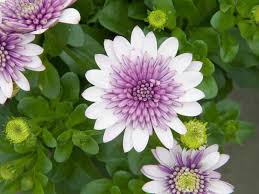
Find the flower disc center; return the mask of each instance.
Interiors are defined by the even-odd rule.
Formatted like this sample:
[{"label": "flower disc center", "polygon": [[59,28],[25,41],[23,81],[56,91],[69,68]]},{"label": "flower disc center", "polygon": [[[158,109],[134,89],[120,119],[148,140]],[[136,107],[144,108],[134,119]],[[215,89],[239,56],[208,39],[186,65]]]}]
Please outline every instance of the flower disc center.
[{"label": "flower disc center", "polygon": [[176,187],[179,191],[184,192],[194,192],[197,187],[199,184],[199,179],[198,179],[196,174],[194,173],[188,172],[184,172],[184,173],[179,175],[176,179]]}]

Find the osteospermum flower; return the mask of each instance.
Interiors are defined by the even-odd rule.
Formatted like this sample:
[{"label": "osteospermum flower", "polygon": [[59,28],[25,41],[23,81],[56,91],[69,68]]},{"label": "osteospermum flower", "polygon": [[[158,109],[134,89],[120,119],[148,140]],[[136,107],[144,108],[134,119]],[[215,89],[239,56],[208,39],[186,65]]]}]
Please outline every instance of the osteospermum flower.
[{"label": "osteospermum flower", "polygon": [[192,54],[186,53],[176,56],[178,46],[178,42],[176,38],[172,37],[164,41],[161,46],[157,49],[157,41],[153,32],[148,33],[146,37],[139,27],[135,27],[131,36],[131,43],[123,37],[117,36],[113,41],[109,40],[105,40],[104,45],[107,55],[98,54],[95,58],[100,70],[91,70],[86,73],[87,80],[94,85],[86,90],[82,95],[86,100],[94,102],[86,111],[86,116],[91,119],[97,119],[94,128],[98,130],[106,129],[103,140],[107,142],[112,140],[125,130],[123,144],[125,153],[134,147],[138,152],[143,151],[147,144],[150,136],[154,130],[161,141],[167,148],[172,148],[173,144],[173,136],[170,128],[181,134],[186,134],[186,128],[177,115],[194,116],[199,115],[202,111],[201,107],[196,101],[204,97],[203,92],[194,88],[201,83],[203,76],[199,71],[203,63],[196,61],[192,61]]},{"label": "osteospermum flower", "polygon": [[75,9],[71,8],[66,8],[77,0],[2,0],[2,3],[0,0],[0,9],[2,16],[2,28],[7,31],[11,31],[27,33],[40,34],[42,33],[54,25],[59,22],[73,24],[77,24],[80,20],[80,16],[79,12]]},{"label": "osteospermum flower", "polygon": [[147,183],[143,186],[143,190],[148,193],[161,194],[182,194],[186,193],[199,194],[228,194],[232,193],[234,189],[232,185],[220,180],[221,174],[215,171],[217,169],[224,165],[229,159],[229,156],[218,152],[218,145],[214,145],[207,148],[204,148],[200,150],[182,150],[180,146],[175,146],[172,150],[168,151],[167,149],[159,147],[153,150],[153,154],[160,164],[158,165],[147,165],[142,168],[142,173],[153,181]]},{"label": "osteospermum flower", "polygon": [[17,86],[26,91],[30,91],[30,86],[28,81],[22,72],[26,69],[37,71],[41,71],[45,69],[38,55],[39,55],[44,51],[40,46],[30,43],[34,40],[35,36],[30,34],[6,33],[0,31],[0,104],[4,104],[7,98],[11,98],[13,91],[13,80]]}]

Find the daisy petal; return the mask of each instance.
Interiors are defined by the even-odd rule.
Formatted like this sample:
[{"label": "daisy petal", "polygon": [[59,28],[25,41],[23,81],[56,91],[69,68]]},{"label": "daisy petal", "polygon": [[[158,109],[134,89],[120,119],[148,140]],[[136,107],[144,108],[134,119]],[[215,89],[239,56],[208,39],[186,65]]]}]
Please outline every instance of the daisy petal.
[{"label": "daisy petal", "polygon": [[118,59],[115,53],[113,46],[113,41],[106,39],[104,42],[104,47],[107,54],[111,60],[119,62],[118,61]]},{"label": "daisy petal", "polygon": [[15,74],[17,75],[17,79],[14,80],[19,87],[23,90],[25,91],[29,91],[30,89],[30,85],[27,79],[20,71],[16,71]]},{"label": "daisy petal", "polygon": [[91,119],[96,119],[101,116],[103,112],[105,109],[105,104],[101,102],[97,102],[92,104],[86,109],[85,114],[85,116]]},{"label": "daisy petal", "polygon": [[111,66],[114,65],[115,61],[112,61],[108,56],[101,54],[96,54],[95,56],[95,60],[99,68],[104,71],[109,72],[111,71]]},{"label": "daisy petal", "polygon": [[191,64],[192,60],[192,54],[190,53],[185,53],[180,55],[179,55],[172,59],[171,63],[170,64],[170,68],[173,70],[177,71],[179,73],[185,72],[183,71]]},{"label": "daisy petal", "polygon": [[100,130],[105,129],[115,124],[119,120],[118,116],[117,116],[112,112],[113,111],[109,109],[105,109],[105,111],[103,111],[100,117],[98,117],[95,123],[94,129],[95,128],[96,130]]},{"label": "daisy petal", "polygon": [[107,128],[105,131],[103,139],[103,142],[106,143],[114,139],[122,133],[125,128],[125,124],[123,123],[118,123],[112,126]]},{"label": "daisy petal", "polygon": [[76,9],[72,8],[68,8],[64,10],[61,15],[59,19],[59,22],[71,24],[77,24],[79,23],[81,18],[80,14]]},{"label": "daisy petal", "polygon": [[83,98],[87,100],[88,101],[95,102],[99,102],[103,101],[102,97],[105,93],[103,89],[93,86],[94,87],[90,87],[85,90],[82,94]]},{"label": "daisy petal", "polygon": [[211,170],[215,170],[221,167],[225,164],[227,163],[230,158],[230,156],[225,154],[221,154],[220,157],[219,161],[218,162],[215,166],[213,166]]},{"label": "daisy petal", "polygon": [[36,35],[41,34],[48,30],[48,28],[44,29],[42,29],[31,32],[31,34],[32,34]]},{"label": "daisy petal", "polygon": [[203,79],[203,75],[199,72],[185,72],[181,74],[177,74],[174,79],[177,83],[181,84],[181,88],[186,91],[187,90],[191,89],[197,86],[201,83]]},{"label": "daisy petal", "polygon": [[31,42],[35,39],[35,35],[31,34],[24,34],[22,37],[21,45],[22,44],[27,44]]},{"label": "daisy petal", "polygon": [[163,180],[167,175],[168,177],[168,173],[165,172],[160,169],[159,166],[155,165],[146,165],[142,167],[141,172],[147,177],[154,180]]},{"label": "daisy petal", "polygon": [[173,135],[170,129],[166,129],[166,130],[155,127],[157,128],[154,129],[158,137],[162,143],[166,148],[171,149],[173,147],[174,143]]},{"label": "daisy petal", "polygon": [[209,190],[214,193],[217,194],[229,194],[234,192],[234,190],[233,186],[223,181],[217,180],[212,180],[214,181],[210,181],[209,184]]},{"label": "daisy petal", "polygon": [[219,152],[214,152],[210,154],[203,158],[200,163],[201,167],[201,170],[205,171],[209,169],[210,169],[217,164],[220,158],[220,156]]},{"label": "daisy petal", "polygon": [[203,152],[204,157],[214,152],[218,152],[219,146],[217,144],[213,144],[215,145],[212,145],[208,147],[204,150],[204,154]]},{"label": "daisy petal", "polygon": [[6,97],[11,98],[13,90],[13,83],[11,79],[10,80],[9,82],[6,81],[2,73],[0,73],[0,87],[3,93]]},{"label": "daisy petal", "polygon": [[24,47],[23,50],[20,50],[19,53],[25,56],[35,56],[39,55],[43,53],[43,48],[42,48],[39,46],[35,44],[27,44],[22,46]]},{"label": "daisy petal", "polygon": [[131,48],[131,46],[127,39],[123,38],[125,37],[120,36],[116,36],[113,43],[113,47],[117,57],[122,63],[123,60],[123,56],[129,56]]},{"label": "daisy petal", "polygon": [[144,189],[142,190],[148,193],[157,193],[166,191],[166,186],[165,188],[164,182],[160,181],[153,181],[146,183],[143,187],[142,189]]},{"label": "daisy petal", "polygon": [[87,80],[92,84],[96,86],[101,88],[108,89],[110,86],[109,82],[109,78],[107,74],[103,71],[99,70],[92,69],[94,70],[90,70],[86,72],[86,76],[85,74]]},{"label": "daisy petal", "polygon": [[151,57],[156,58],[157,56],[157,41],[155,36],[153,32],[149,32],[145,38],[144,43],[143,51],[144,53],[147,52],[147,54]]},{"label": "daisy petal", "polygon": [[177,39],[173,37],[169,37],[171,38],[166,39],[161,45],[158,51],[158,54],[162,56],[169,57],[175,57],[177,53],[179,45],[179,43]]},{"label": "daisy petal", "polygon": [[188,131],[187,130],[185,126],[182,122],[178,117],[173,117],[175,118],[171,119],[171,121],[167,123],[169,127],[178,133],[183,135],[184,134]]},{"label": "daisy petal", "polygon": [[193,88],[185,92],[185,94],[178,99],[178,101],[183,102],[193,102],[198,101],[205,97],[205,95],[202,91],[195,88]]},{"label": "daisy petal", "polygon": [[40,58],[41,57],[35,56],[34,56],[30,58],[31,60],[31,62],[29,62],[25,63],[25,68],[29,69],[30,70],[37,71],[42,70],[42,65],[45,70],[45,67],[44,67]]},{"label": "daisy petal", "polygon": [[196,102],[185,102],[187,103],[182,103],[182,106],[180,107],[174,107],[174,110],[179,114],[185,116],[197,116],[201,114],[202,112],[202,108],[200,104]]},{"label": "daisy petal", "polygon": [[132,135],[133,130],[134,129],[127,127],[124,133],[123,142],[123,146],[124,152],[128,152],[133,148],[133,144]]},{"label": "daisy petal", "polygon": [[185,71],[194,71],[199,72],[201,70],[202,66],[202,62],[198,61],[192,61],[190,65],[189,65]]},{"label": "daisy petal", "polygon": [[154,156],[160,164],[170,167],[174,166],[175,164],[175,162],[173,158],[172,158],[170,153],[169,150],[166,149],[161,147],[157,147],[156,149],[152,150],[152,152]]},{"label": "daisy petal", "polygon": [[142,152],[146,147],[148,143],[149,137],[149,135],[148,130],[144,129],[137,128],[136,130],[135,128],[132,134],[133,145],[136,151],[138,152]]},{"label": "daisy petal", "polygon": [[0,88],[0,104],[4,104],[6,102],[7,98],[4,94]]},{"label": "daisy petal", "polygon": [[133,29],[131,36],[131,43],[132,47],[138,50],[142,50],[143,46],[143,41],[144,43],[145,36],[142,30],[137,26]]}]

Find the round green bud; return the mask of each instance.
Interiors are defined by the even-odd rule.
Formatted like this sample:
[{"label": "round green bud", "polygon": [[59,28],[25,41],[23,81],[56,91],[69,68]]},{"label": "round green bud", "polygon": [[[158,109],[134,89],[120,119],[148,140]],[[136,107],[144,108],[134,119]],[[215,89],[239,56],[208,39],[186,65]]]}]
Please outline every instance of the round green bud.
[{"label": "round green bud", "polygon": [[0,173],[1,177],[5,180],[11,180],[15,178],[16,171],[14,166],[11,164],[5,163],[7,164],[2,164],[0,167]]},{"label": "round green bud", "polygon": [[167,22],[167,15],[164,11],[160,10],[156,10],[149,12],[147,19],[147,20],[149,23],[149,25],[155,29],[161,30],[164,29],[165,26]]},{"label": "round green bud", "polygon": [[6,137],[11,143],[16,144],[22,143],[24,141],[29,137],[30,133],[30,129],[28,124],[24,119],[20,118],[15,118],[11,120],[7,123],[5,130]]},{"label": "round green bud", "polygon": [[259,5],[257,5],[253,7],[251,12],[252,18],[256,23],[257,24],[259,24]]},{"label": "round green bud", "polygon": [[180,139],[183,144],[187,147],[191,149],[197,149],[207,143],[207,124],[195,119],[196,120],[190,120],[189,122],[185,123],[186,129],[187,127],[187,132],[185,135],[181,135]]},{"label": "round green bud", "polygon": [[23,177],[21,180],[21,188],[23,191],[27,191],[32,189],[34,184],[33,180],[31,176],[25,176],[27,177]]}]

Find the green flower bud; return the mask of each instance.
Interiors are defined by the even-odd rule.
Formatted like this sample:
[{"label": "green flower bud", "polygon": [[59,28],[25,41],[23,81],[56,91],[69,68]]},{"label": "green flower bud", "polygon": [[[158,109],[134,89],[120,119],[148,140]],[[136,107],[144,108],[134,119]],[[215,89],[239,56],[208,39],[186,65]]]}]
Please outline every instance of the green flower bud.
[{"label": "green flower bud", "polygon": [[16,174],[15,166],[13,164],[5,163],[7,164],[2,164],[0,167],[0,173],[1,177],[5,180],[11,180],[15,178]]},{"label": "green flower bud", "polygon": [[21,181],[21,188],[23,191],[27,191],[32,189],[34,184],[33,180],[31,176],[26,176],[22,178]]},{"label": "green flower bud", "polygon": [[206,129],[207,124],[195,119],[193,120],[188,121],[190,122],[185,123],[186,129],[187,127],[187,132],[185,135],[181,135],[181,142],[187,147],[191,149],[197,149],[207,143],[207,127]]},{"label": "green flower bud", "polygon": [[259,24],[259,5],[257,5],[253,7],[251,12],[252,18],[256,23],[257,24]]},{"label": "green flower bud", "polygon": [[155,29],[162,30],[163,30],[167,22],[167,15],[164,11],[160,10],[155,10],[153,11],[152,11],[148,13],[147,22],[149,22],[149,25]]},{"label": "green flower bud", "polygon": [[14,118],[7,123],[5,131],[6,137],[11,143],[16,144],[22,143],[24,141],[29,137],[30,133],[30,129],[28,124],[24,119],[20,118]]}]

